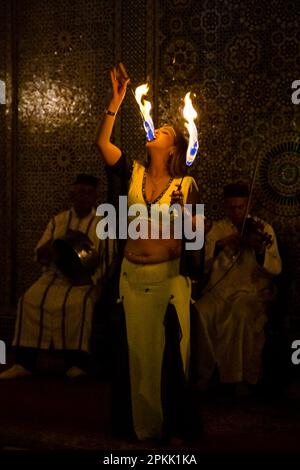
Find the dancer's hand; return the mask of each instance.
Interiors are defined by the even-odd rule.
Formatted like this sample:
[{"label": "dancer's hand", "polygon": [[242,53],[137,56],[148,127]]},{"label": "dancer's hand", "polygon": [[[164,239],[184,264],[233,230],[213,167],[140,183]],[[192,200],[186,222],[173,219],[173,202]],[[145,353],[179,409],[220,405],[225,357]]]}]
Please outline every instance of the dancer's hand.
[{"label": "dancer's hand", "polygon": [[114,67],[110,70],[110,74],[112,86],[112,91],[113,93],[111,103],[109,107],[110,111],[116,112],[124,99],[124,98],[126,94],[127,86],[130,80],[129,77],[127,80],[123,81],[118,81],[117,76],[117,72],[116,67]]}]

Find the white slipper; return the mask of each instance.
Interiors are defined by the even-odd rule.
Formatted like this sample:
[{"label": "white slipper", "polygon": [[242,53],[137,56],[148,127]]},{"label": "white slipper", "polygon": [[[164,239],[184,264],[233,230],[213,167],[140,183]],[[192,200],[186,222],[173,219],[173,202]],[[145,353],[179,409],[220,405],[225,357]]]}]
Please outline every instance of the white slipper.
[{"label": "white slipper", "polygon": [[19,364],[15,364],[15,365],[0,374],[0,380],[24,378],[32,375],[32,372],[25,368],[21,365]]},{"label": "white slipper", "polygon": [[85,376],[88,374],[77,366],[73,366],[67,370],[66,375],[68,378],[73,379],[80,377]]}]

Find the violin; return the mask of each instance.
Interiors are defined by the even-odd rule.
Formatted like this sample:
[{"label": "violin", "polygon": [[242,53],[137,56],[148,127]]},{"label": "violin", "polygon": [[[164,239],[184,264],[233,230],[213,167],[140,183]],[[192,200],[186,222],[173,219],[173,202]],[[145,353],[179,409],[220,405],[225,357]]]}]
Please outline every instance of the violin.
[{"label": "violin", "polygon": [[246,245],[253,245],[254,243],[261,246],[265,248],[269,248],[273,243],[272,235],[264,231],[264,226],[263,222],[252,217],[247,217],[245,221],[243,229],[242,238]]}]

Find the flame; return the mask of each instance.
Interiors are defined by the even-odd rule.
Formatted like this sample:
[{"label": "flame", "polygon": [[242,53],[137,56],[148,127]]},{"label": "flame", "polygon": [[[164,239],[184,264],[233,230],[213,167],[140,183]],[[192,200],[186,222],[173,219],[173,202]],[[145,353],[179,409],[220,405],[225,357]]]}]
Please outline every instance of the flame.
[{"label": "flame", "polygon": [[140,109],[141,114],[143,118],[143,122],[146,133],[147,139],[150,141],[155,139],[154,130],[154,125],[150,114],[151,108],[151,103],[148,101],[144,99],[141,98],[147,94],[149,90],[149,86],[147,82],[146,84],[143,84],[136,88],[135,93],[135,97]]},{"label": "flame", "polygon": [[197,117],[197,113],[193,107],[192,102],[190,96],[190,91],[185,96],[184,100],[185,104],[183,111],[183,115],[186,121],[185,126],[188,130],[189,134],[189,143],[186,156],[186,163],[188,166],[192,165],[197,154],[199,145],[198,142],[198,134],[196,126],[194,121]]}]

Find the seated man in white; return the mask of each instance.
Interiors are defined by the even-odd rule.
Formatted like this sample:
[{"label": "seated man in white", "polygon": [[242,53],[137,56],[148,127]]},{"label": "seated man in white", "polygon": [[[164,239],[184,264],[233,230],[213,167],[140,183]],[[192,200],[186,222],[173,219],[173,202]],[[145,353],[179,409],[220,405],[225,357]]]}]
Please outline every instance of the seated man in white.
[{"label": "seated man in white", "polygon": [[[13,345],[16,349],[16,365],[0,374],[0,379],[9,379],[28,376],[34,373],[38,351],[51,348],[64,351],[67,365],[67,376],[72,378],[85,374],[84,367],[90,347],[90,340],[94,307],[96,301],[100,294],[101,284],[107,271],[109,263],[113,255],[113,242],[108,240],[99,240],[96,234],[96,226],[99,221],[95,208],[97,193],[97,179],[91,175],[80,174],[72,185],[71,196],[73,204],[70,209],[59,213],[51,219],[42,237],[35,248],[36,259],[43,267],[43,272],[41,276],[25,293],[19,300]],[[57,268],[57,252],[53,245],[53,241],[61,238],[73,231],[80,231],[88,237],[95,249],[96,263],[96,270],[90,275],[72,279]]]},{"label": "seated man in white", "polygon": [[281,261],[273,228],[261,219],[249,216],[245,219],[249,194],[247,185],[240,183],[227,185],[224,189],[225,211],[226,217],[213,223],[206,237],[205,252],[205,268],[210,276],[202,297],[196,304],[199,324],[199,333],[203,341],[198,340],[202,350],[198,352],[198,365],[199,387],[206,388],[217,364],[221,383],[236,383],[244,381],[250,384],[257,384],[261,371],[261,361],[264,342],[264,326],[267,320],[267,307],[274,298],[274,289],[272,285],[272,278],[281,272]]}]

